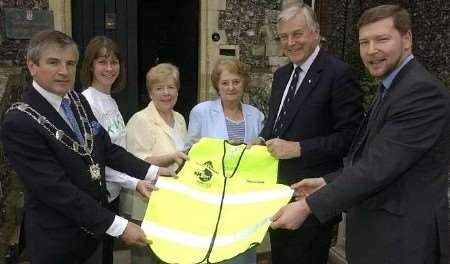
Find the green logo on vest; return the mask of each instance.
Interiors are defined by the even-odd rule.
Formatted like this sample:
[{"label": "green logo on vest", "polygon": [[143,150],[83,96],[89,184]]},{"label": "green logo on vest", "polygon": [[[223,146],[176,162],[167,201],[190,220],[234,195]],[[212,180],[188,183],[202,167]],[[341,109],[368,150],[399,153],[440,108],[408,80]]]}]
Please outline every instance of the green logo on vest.
[{"label": "green logo on vest", "polygon": [[197,178],[198,182],[203,183],[209,182],[211,179],[213,175],[213,172],[217,174],[213,167],[212,161],[207,161],[202,164],[197,164],[204,168],[203,169],[199,171],[195,171],[194,174]]}]

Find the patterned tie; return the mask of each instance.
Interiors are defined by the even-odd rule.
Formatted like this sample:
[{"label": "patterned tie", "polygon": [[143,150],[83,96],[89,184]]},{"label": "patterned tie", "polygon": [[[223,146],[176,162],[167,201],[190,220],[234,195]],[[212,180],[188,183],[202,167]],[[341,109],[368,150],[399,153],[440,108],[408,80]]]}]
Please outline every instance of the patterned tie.
[{"label": "patterned tie", "polygon": [[75,133],[78,140],[80,144],[83,144],[84,143],[84,139],[82,135],[79,127],[73,112],[70,106],[71,101],[67,98],[63,98],[61,102],[61,108],[62,108],[67,119],[68,120],[73,132]]},{"label": "patterned tie", "polygon": [[285,125],[284,122],[286,122],[286,115],[290,106],[291,106],[293,101],[294,101],[296,89],[299,78],[300,72],[302,71],[300,67],[298,66],[297,66],[294,71],[294,76],[293,74],[292,80],[289,87],[288,92],[283,103],[283,105],[273,128],[273,136],[278,137],[281,130]]}]

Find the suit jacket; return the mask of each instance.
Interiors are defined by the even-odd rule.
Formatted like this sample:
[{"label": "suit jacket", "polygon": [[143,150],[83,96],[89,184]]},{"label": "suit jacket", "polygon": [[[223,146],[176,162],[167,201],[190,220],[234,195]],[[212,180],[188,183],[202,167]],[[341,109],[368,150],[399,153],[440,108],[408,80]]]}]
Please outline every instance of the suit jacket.
[{"label": "suit jacket", "polygon": [[387,91],[378,110],[372,114],[358,134],[349,154],[349,160],[341,174],[337,173],[328,175],[324,178],[330,183],[306,199],[316,218],[325,221],[343,210],[348,210],[346,244],[347,257],[350,263],[406,263],[410,264],[435,263],[448,264],[449,245],[448,218],[448,160],[450,153],[450,97],[445,87],[413,59],[402,68]]},{"label": "suit jacket", "polygon": [[[7,158],[18,175],[24,183],[25,193],[25,219],[24,219],[26,243],[32,263],[80,263],[89,256],[97,246],[97,242],[105,233],[114,220],[114,214],[101,206],[107,204],[104,171],[106,165],[118,170],[140,178],[144,178],[150,165],[139,160],[120,147],[111,143],[108,134],[100,125],[94,135],[94,146],[91,157],[101,166],[101,185],[97,180],[92,182],[87,161],[55,139],[47,130],[25,113],[14,109],[6,114],[2,126],[2,137],[3,145]],[[23,100],[65,133],[73,138],[77,138],[71,129],[54,108],[31,86],[24,95]],[[80,95],[90,123],[96,120],[85,98]]]},{"label": "suit jacket", "polygon": [[[362,94],[355,76],[349,65],[331,56],[321,49],[308,71],[299,88],[294,99],[293,106],[287,114],[287,121],[280,132],[280,138],[287,140],[300,142],[301,150],[301,158],[279,160],[278,183],[291,184],[305,178],[321,176],[336,170],[342,166],[342,160],[347,152],[354,134],[362,117],[363,110],[362,105]],[[269,114],[265,125],[260,135],[267,140],[273,138],[272,131],[284,91],[293,70],[293,64],[289,64],[280,68],[275,72],[272,86],[272,90],[269,102]]]},{"label": "suit jacket", "polygon": [[[208,101],[200,103],[191,110],[189,121],[187,141],[186,146],[190,147],[195,139],[199,139],[202,137],[207,137],[224,139],[229,140],[223,109],[220,98],[213,101]],[[245,136],[244,141],[248,142],[259,135],[263,125],[264,115],[256,108],[250,105],[241,103],[245,122]]]}]

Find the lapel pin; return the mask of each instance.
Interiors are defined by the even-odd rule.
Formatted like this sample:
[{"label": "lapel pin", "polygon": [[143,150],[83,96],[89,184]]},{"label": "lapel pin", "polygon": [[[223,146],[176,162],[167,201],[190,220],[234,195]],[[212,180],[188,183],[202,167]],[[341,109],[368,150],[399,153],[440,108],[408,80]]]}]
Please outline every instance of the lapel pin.
[{"label": "lapel pin", "polygon": [[308,81],[308,82],[310,85],[312,81],[311,80],[310,78]]}]

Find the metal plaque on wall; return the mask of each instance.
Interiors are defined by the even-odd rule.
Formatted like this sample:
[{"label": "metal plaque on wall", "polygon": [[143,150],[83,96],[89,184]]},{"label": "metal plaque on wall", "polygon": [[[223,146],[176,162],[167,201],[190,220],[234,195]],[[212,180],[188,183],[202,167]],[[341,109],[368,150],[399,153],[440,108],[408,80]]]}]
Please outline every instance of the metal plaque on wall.
[{"label": "metal plaque on wall", "polygon": [[54,28],[53,19],[53,15],[52,11],[32,9],[8,8],[4,8],[3,11],[4,12],[3,19],[4,29],[6,38],[13,39],[30,39],[33,35],[35,33],[39,31],[46,30]]}]

